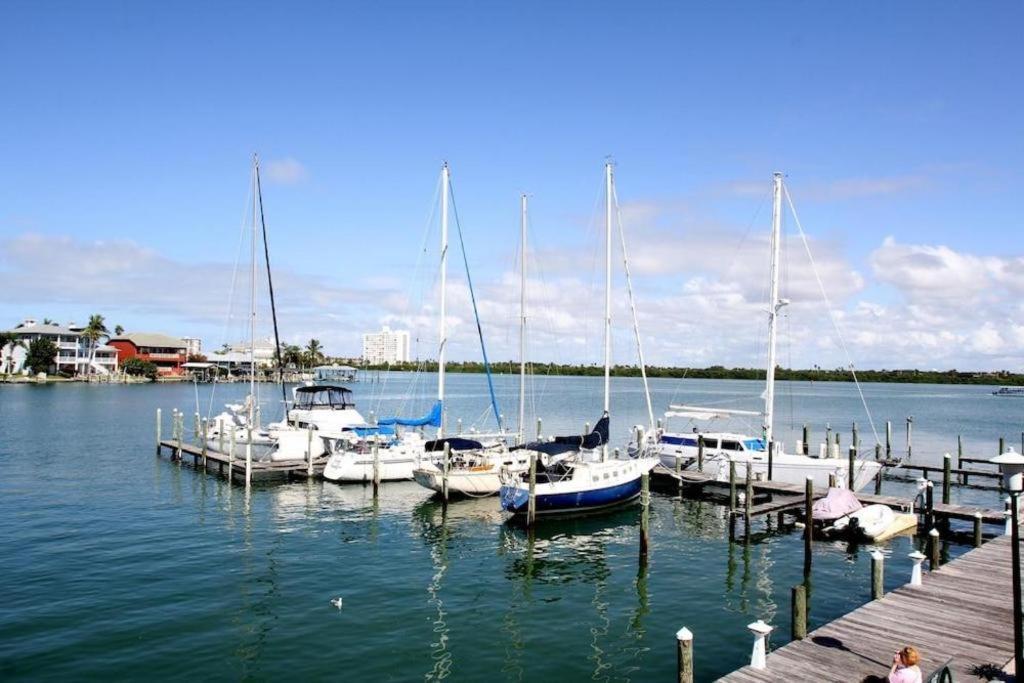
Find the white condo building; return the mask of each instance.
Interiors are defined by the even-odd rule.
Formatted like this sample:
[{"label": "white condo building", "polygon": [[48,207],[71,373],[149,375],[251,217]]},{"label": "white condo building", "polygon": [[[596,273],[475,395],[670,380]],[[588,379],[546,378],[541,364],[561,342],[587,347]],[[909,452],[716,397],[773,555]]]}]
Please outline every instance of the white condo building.
[{"label": "white condo building", "polygon": [[28,370],[24,365],[27,355],[28,346],[35,340],[48,339],[56,345],[58,352],[52,367],[57,371],[81,375],[91,374],[108,375],[116,371],[118,366],[117,348],[99,342],[93,349],[92,344],[84,334],[84,326],[73,323],[62,325],[46,321],[40,323],[33,319],[26,319],[9,331],[18,337],[14,344],[8,344],[0,348],[0,374],[27,374]]},{"label": "white condo building", "polygon": [[365,363],[373,365],[406,362],[410,361],[410,336],[408,331],[392,331],[387,325],[379,332],[363,334],[362,358]]}]

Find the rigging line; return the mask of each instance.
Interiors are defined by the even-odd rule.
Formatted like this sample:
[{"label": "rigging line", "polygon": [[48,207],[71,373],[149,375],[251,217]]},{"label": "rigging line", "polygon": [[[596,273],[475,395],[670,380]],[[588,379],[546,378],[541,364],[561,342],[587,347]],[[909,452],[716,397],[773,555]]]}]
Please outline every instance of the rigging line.
[{"label": "rigging line", "polygon": [[283,366],[273,283],[272,279],[268,240],[262,196],[259,168],[257,160],[255,179],[255,189],[257,196],[262,232],[264,252],[273,325],[275,344],[275,353],[278,366],[278,381],[281,387],[282,397],[282,408],[284,421],[287,422],[288,416],[288,406],[287,391],[283,378]]},{"label": "rigging line", "polygon": [[449,193],[451,201],[452,213],[455,220],[459,242],[463,257],[469,291],[481,348],[491,402],[496,422],[500,431],[502,427],[500,414],[495,394],[490,364],[488,358],[472,281],[459,218],[454,195],[454,189],[449,178]]},{"label": "rigging line", "polygon": [[633,321],[634,333],[644,390],[649,420],[648,430],[653,434],[655,423],[648,379],[645,367],[645,362],[639,329],[638,316],[633,290],[629,266],[620,207],[615,186],[612,184],[612,196],[615,206],[620,238],[623,263],[628,295]]},{"label": "rigging line", "polygon": [[868,406],[849,351],[835,316],[831,302],[827,294],[810,250],[808,242],[787,187],[784,182],[783,190],[792,213],[816,280],[821,293],[828,308],[829,319],[839,339],[851,371],[852,376],[877,444],[880,440],[872,415]]}]

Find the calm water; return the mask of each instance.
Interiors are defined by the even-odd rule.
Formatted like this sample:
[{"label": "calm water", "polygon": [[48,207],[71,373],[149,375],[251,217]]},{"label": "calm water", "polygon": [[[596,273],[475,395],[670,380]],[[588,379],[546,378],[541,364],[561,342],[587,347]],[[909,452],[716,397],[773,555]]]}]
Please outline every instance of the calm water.
[{"label": "calm water", "polygon": [[[750,642],[744,625],[760,617],[778,627],[772,646],[786,642],[789,630],[789,590],[803,578],[800,534],[759,525],[749,544],[728,542],[722,507],[655,494],[652,506],[652,557],[647,573],[637,573],[637,509],[596,517],[542,523],[533,538],[504,521],[495,498],[454,503],[446,514],[415,483],[386,485],[376,503],[367,488],[311,482],[243,488],[154,456],[154,409],[195,411],[196,395],[192,386],[0,386],[0,679],[110,678],[339,678],[350,680],[667,680],[675,673],[674,632],[684,625],[694,631],[698,679],[709,679],[747,663]],[[1000,434],[1018,445],[1024,417],[1024,400],[992,398],[984,387],[867,385],[864,391],[884,439],[884,419],[893,419],[897,450],[904,449],[903,417],[914,414],[914,461],[937,461],[961,433],[971,454],[994,455]],[[873,442],[859,399],[851,384],[780,385],[778,427],[791,444],[805,420],[820,441],[826,422],[842,426],[844,445],[849,443],[849,422],[857,420],[864,443]],[[816,543],[811,610],[812,628],[866,601],[869,590],[869,548]],[[600,415],[600,378],[536,378],[531,383],[529,421],[543,415],[545,432],[577,431]],[[656,412],[674,401],[756,409],[759,383],[663,380],[652,383]],[[355,385],[363,413],[425,410],[434,377],[393,376],[386,382]],[[449,375],[449,417],[490,429],[482,377]],[[625,440],[630,425],[646,421],[639,380],[614,381],[613,432]],[[890,588],[908,580],[913,539],[899,538],[883,546]],[[503,412],[514,414],[517,378],[496,378]],[[279,394],[263,387],[264,416],[279,412]],[[245,386],[218,387],[214,407],[245,392]],[[997,494],[967,490],[964,499],[999,506]],[[203,413],[210,406],[210,387],[199,387]],[[886,493],[908,489],[886,481]],[[345,601],[340,611],[329,604],[337,596]]]}]

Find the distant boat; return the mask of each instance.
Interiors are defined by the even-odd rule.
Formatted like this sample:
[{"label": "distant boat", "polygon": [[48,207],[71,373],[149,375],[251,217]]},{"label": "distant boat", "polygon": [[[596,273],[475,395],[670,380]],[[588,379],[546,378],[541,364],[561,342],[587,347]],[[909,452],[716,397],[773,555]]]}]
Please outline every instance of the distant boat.
[{"label": "distant boat", "polygon": [[1024,387],[1003,387],[991,393],[996,396],[1020,397],[1024,397]]},{"label": "distant boat", "polygon": [[343,365],[325,365],[313,368],[313,374],[312,381],[318,383],[339,383],[354,382],[358,381],[358,373],[357,369],[351,366]]}]

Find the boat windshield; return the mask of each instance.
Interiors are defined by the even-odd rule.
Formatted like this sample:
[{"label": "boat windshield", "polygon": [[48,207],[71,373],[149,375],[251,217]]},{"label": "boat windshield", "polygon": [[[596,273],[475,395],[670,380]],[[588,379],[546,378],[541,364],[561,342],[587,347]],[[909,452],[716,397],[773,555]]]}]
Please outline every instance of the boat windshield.
[{"label": "boat windshield", "polygon": [[764,451],[765,449],[764,441],[761,439],[745,439],[743,442],[745,449],[749,451]]},{"label": "boat windshield", "polygon": [[351,391],[342,387],[320,386],[322,387],[301,387],[296,390],[295,397],[295,408],[302,409],[342,409],[354,407],[354,402],[351,395]]}]

